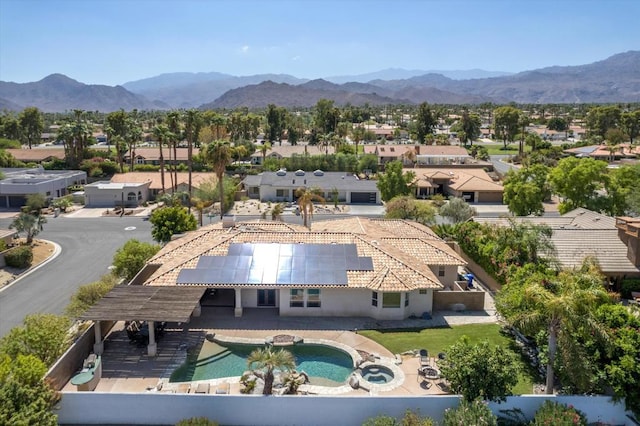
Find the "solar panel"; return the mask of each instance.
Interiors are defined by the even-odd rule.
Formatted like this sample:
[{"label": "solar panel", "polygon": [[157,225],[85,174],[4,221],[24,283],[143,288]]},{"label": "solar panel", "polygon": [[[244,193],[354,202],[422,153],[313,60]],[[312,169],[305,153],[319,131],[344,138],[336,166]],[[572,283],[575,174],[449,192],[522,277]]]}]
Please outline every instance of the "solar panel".
[{"label": "solar panel", "polygon": [[183,269],[177,277],[177,284],[243,284],[266,285],[348,285],[347,271],[366,271],[373,270],[372,257],[358,257],[356,244],[287,244],[265,243],[231,243],[229,247],[227,256],[201,256],[195,269]]}]

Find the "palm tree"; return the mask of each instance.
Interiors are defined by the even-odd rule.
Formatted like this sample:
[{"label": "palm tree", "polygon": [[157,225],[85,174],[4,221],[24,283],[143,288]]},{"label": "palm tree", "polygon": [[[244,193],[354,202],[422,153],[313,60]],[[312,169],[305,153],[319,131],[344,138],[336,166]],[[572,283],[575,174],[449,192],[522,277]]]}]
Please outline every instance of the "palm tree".
[{"label": "palm tree", "polygon": [[163,146],[163,142],[168,139],[168,135],[169,131],[165,125],[160,124],[153,128],[153,133],[158,142],[159,150],[159,159],[160,165],[161,179],[162,193],[165,194],[165,188],[164,165]]},{"label": "palm tree", "polygon": [[222,220],[224,213],[224,195],[223,180],[226,167],[231,161],[232,156],[231,153],[231,148],[227,142],[218,140],[213,142],[206,146],[204,158],[213,168],[218,180],[220,195],[220,217]]},{"label": "palm tree", "polygon": [[43,228],[43,224],[47,222],[45,217],[41,215],[36,215],[22,212],[11,224],[9,227],[11,229],[16,229],[18,233],[25,232],[26,234],[26,243],[30,245],[33,241],[33,239]]},{"label": "palm tree", "polygon": [[365,130],[362,124],[358,124],[357,126],[352,129],[351,134],[355,147],[355,155],[358,156],[358,146],[359,142],[363,140],[365,134]]},{"label": "palm tree", "polygon": [[290,371],[295,369],[295,359],[291,352],[282,349],[276,350],[270,347],[256,349],[250,353],[247,359],[248,367],[253,370],[253,373],[264,381],[263,395],[271,395],[273,387],[275,370],[284,371]]},{"label": "palm tree", "polygon": [[192,185],[193,157],[193,144],[200,132],[200,129],[202,125],[202,117],[200,111],[196,109],[191,109],[186,111],[185,122],[185,135],[188,145],[188,154],[187,158],[188,166],[188,181],[189,205],[191,209]]},{"label": "palm tree", "polygon": [[272,146],[270,142],[263,142],[261,146],[259,148],[260,153],[261,151],[262,157],[262,166],[264,167],[266,155],[267,151],[271,150]]},{"label": "palm tree", "polygon": [[[176,111],[171,111],[167,116],[167,120],[168,126],[170,133],[169,141],[170,149],[172,146],[173,152],[173,160],[174,158],[173,166],[172,189],[173,192],[173,187],[175,184],[175,189],[177,189],[178,180],[177,175],[177,149],[178,143],[182,140],[181,121],[181,116],[180,112]],[[171,157],[171,151],[170,154]]]},{"label": "palm tree", "polygon": [[[559,349],[565,360],[575,364],[577,360],[582,359],[581,347],[575,342],[586,333],[593,333],[596,337],[607,339],[606,331],[595,318],[595,311],[598,306],[609,302],[610,298],[603,286],[602,279],[594,263],[586,260],[580,269],[562,271],[557,276],[541,273],[529,273],[525,271],[520,275],[524,278],[519,282],[509,282],[499,294],[497,302],[499,311],[505,316],[508,322],[531,336],[544,329],[548,334],[548,359],[546,375],[546,394],[552,394],[554,387],[554,364]],[[578,381],[581,375],[589,375],[586,368],[572,368],[574,380]]]},{"label": "palm tree", "polygon": [[271,212],[272,220],[276,220],[281,219],[281,215],[282,215],[284,211],[284,206],[280,203],[276,203],[273,208]]},{"label": "palm tree", "polygon": [[326,201],[322,196],[322,191],[318,188],[311,188],[301,187],[296,190],[297,201],[303,220],[304,227],[310,227],[311,225],[310,219],[313,217],[314,201],[320,202],[324,205]]}]

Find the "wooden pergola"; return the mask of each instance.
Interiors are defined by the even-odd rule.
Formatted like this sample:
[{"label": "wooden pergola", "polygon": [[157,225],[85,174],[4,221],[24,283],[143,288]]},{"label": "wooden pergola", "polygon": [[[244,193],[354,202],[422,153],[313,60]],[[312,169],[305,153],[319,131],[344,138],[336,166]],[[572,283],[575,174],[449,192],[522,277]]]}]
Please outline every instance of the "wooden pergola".
[{"label": "wooden pergola", "polygon": [[115,287],[100,300],[83,314],[79,319],[96,321],[95,330],[96,336],[94,348],[95,353],[101,354],[103,350],[103,344],[99,321],[149,321],[149,341],[148,352],[150,356],[155,355],[157,348],[154,333],[154,322],[188,322],[194,312],[199,315],[199,302],[207,288],[203,286],[158,286],[122,285]]}]

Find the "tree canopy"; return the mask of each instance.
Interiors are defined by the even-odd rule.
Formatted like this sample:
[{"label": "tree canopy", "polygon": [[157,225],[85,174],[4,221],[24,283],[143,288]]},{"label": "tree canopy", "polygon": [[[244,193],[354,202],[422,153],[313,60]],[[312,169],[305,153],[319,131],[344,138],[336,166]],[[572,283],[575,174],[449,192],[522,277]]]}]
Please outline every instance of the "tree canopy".
[{"label": "tree canopy", "polygon": [[551,193],[550,189],[547,183],[547,177],[549,172],[549,168],[540,164],[534,164],[534,165],[515,170],[510,170],[507,174],[504,181],[504,202],[509,206],[509,211],[518,216],[541,215],[545,212],[543,202],[550,197]]},{"label": "tree canopy", "polygon": [[196,218],[183,207],[179,205],[175,206],[166,206],[154,210],[149,219],[152,225],[152,236],[154,240],[161,243],[165,243],[171,240],[172,235],[178,234],[197,229],[197,223]]},{"label": "tree canopy", "polygon": [[132,239],[126,242],[123,247],[119,248],[116,252],[113,259],[114,273],[128,282],[141,270],[145,263],[159,251],[160,246]]},{"label": "tree canopy", "polygon": [[440,207],[439,212],[440,216],[448,220],[452,223],[459,223],[464,222],[468,220],[476,214],[475,209],[469,205],[466,201],[461,198],[452,198],[445,204]]},{"label": "tree canopy", "polygon": [[398,196],[400,197],[395,197],[386,203],[385,210],[386,210],[385,217],[391,219],[406,219],[415,221],[425,225],[432,225],[435,220],[436,210],[429,202],[416,200],[411,196]]},{"label": "tree canopy", "polygon": [[397,196],[409,195],[411,192],[411,185],[415,178],[415,173],[411,172],[403,173],[403,167],[401,161],[395,161],[385,164],[385,172],[381,174],[378,178],[377,186],[380,191],[382,200],[384,201],[388,201]]},{"label": "tree canopy", "polygon": [[476,344],[470,344],[467,336],[464,337],[446,350],[447,357],[439,362],[442,375],[446,378],[454,392],[462,395],[465,400],[470,402],[478,398],[493,401],[504,401],[518,381],[519,365],[513,353],[500,346],[492,346],[486,341]]}]

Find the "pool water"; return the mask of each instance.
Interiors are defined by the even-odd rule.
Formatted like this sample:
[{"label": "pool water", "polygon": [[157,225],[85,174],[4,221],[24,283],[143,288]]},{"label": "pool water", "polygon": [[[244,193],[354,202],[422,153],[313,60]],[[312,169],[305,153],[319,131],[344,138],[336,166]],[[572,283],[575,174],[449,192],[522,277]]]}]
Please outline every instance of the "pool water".
[{"label": "pool water", "polygon": [[[247,365],[247,356],[259,345],[229,344],[223,345],[205,340],[199,353],[188,354],[187,362],[174,371],[170,378],[171,382],[193,381],[240,376],[249,369]],[[292,352],[295,358],[297,371],[304,371],[309,377],[312,384],[327,386],[338,386],[343,385],[353,370],[353,362],[351,356],[345,352],[329,346],[305,344],[304,343],[281,348]]]},{"label": "pool water", "polygon": [[363,368],[361,374],[364,379],[371,383],[382,384],[387,383],[393,380],[394,376],[393,372],[388,368],[383,366],[377,365],[371,365]]}]

